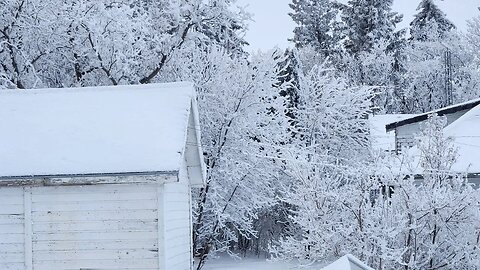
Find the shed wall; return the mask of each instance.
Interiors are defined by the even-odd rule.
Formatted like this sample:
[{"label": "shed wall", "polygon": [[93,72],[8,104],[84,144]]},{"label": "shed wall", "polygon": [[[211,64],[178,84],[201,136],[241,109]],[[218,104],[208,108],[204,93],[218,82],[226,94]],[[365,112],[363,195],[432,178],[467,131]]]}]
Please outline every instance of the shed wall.
[{"label": "shed wall", "polygon": [[61,269],[101,269],[105,270],[138,269],[163,269],[187,270],[192,268],[191,193],[185,161],[179,175],[161,184],[111,184],[68,186],[0,187],[0,269],[52,270]]},{"label": "shed wall", "polygon": [[179,178],[179,182],[164,184],[164,203],[165,249],[165,255],[166,269],[185,270],[191,269],[192,261],[193,257],[192,253],[191,210],[191,198],[189,182],[187,176],[186,164],[184,162],[180,171]]},{"label": "shed wall", "polygon": [[[418,135],[421,130],[422,126],[426,121],[422,121],[418,122],[404,125],[396,128],[395,130],[396,142],[396,146],[397,152],[401,152],[404,147],[408,148],[412,147],[415,143],[415,139]],[[465,114],[469,110],[463,110],[450,114],[446,115],[447,119],[447,126],[455,121]]]},{"label": "shed wall", "polygon": [[112,185],[44,187],[38,187],[32,188],[32,218],[33,222],[32,235],[33,257],[33,270],[76,269],[158,269],[158,216],[157,193],[154,185]]},{"label": "shed wall", "polygon": [[24,217],[24,195],[23,188],[19,187],[20,188],[6,188],[0,189],[0,269],[5,270],[21,270],[25,269],[25,265]]},{"label": "shed wall", "polygon": [[122,185],[61,186],[53,187],[4,187],[0,189],[0,269],[52,270],[61,269],[102,269],[106,270],[137,269],[159,269],[163,256],[159,257],[159,222],[163,201],[158,199],[158,185],[150,184],[126,184]]}]

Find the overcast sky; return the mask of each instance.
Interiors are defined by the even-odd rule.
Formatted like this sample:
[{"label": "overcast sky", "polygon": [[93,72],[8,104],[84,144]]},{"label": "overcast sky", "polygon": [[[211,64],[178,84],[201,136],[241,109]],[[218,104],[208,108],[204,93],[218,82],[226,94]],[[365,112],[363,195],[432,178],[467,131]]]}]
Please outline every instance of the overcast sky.
[{"label": "overcast sky", "polygon": [[[246,37],[247,41],[251,44],[250,50],[267,50],[272,48],[277,45],[283,49],[290,45],[287,39],[293,36],[292,32],[295,25],[288,15],[290,11],[289,4],[292,0],[237,0],[237,5],[244,7],[246,6],[246,10],[254,15],[254,21],[250,23],[249,30]],[[480,0],[446,0],[442,1],[436,0],[437,4],[441,7],[450,19],[456,24],[459,29],[466,30],[466,21],[477,15],[480,15],[480,11],[476,8],[480,6]],[[404,14],[404,20],[399,27],[406,27],[413,18],[420,0],[394,0],[394,10]],[[345,3],[348,0],[340,0]]]}]

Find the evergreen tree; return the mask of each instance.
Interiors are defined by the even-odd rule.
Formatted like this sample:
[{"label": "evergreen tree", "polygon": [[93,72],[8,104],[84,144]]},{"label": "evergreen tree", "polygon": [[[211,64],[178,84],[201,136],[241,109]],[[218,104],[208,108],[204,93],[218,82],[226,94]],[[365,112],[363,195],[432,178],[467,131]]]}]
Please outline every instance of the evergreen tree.
[{"label": "evergreen tree", "polygon": [[394,43],[396,34],[395,31],[396,26],[402,19],[402,15],[392,11],[393,0],[349,0],[347,4],[342,7],[342,18],[345,24],[345,34],[347,39],[345,43],[345,47],[352,55],[356,55],[361,52],[369,52],[379,41],[386,41],[389,43]]},{"label": "evergreen tree", "polygon": [[445,33],[455,28],[455,25],[451,21],[447,19],[445,13],[439,9],[437,5],[431,0],[422,0],[417,9],[419,12],[415,16],[415,18],[410,24],[411,29],[410,30],[412,40],[426,41],[432,38],[442,38]]},{"label": "evergreen tree", "polygon": [[279,79],[279,85],[285,86],[281,88],[280,95],[286,99],[287,105],[287,111],[286,113],[289,118],[293,120],[295,117],[294,113],[298,105],[299,101],[297,90],[299,86],[298,70],[298,61],[295,54],[295,51],[289,50],[287,49],[284,54],[285,60],[279,63],[279,67],[280,71],[278,81]]},{"label": "evergreen tree", "polygon": [[338,46],[341,37],[338,31],[338,23],[336,22],[336,18],[339,12],[337,5],[330,0],[293,0],[289,7],[294,11],[289,14],[297,25],[297,26],[294,30],[294,37],[292,40],[295,44],[297,48],[302,48],[306,46],[311,46],[322,53],[326,56],[330,55]]},{"label": "evergreen tree", "polygon": [[408,59],[404,66],[406,70],[404,74],[403,94],[403,112],[410,113],[424,112],[450,105],[455,100],[462,101],[467,95],[463,93],[469,84],[469,72],[463,68],[469,61],[468,51],[463,43],[464,37],[454,31],[455,27],[432,0],[422,0],[417,9],[418,13],[410,24],[410,30],[411,36],[405,50]]}]

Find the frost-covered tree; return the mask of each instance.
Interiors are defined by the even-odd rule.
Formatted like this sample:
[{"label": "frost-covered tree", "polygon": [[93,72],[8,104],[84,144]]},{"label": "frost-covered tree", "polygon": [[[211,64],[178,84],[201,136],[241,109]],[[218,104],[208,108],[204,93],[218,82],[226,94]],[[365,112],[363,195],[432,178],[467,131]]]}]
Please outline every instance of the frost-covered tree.
[{"label": "frost-covered tree", "polygon": [[388,44],[380,42],[373,47],[370,52],[362,52],[355,56],[347,55],[343,57],[341,69],[343,76],[349,79],[349,82],[354,85],[358,84],[368,86],[372,88],[375,95],[372,101],[372,110],[376,113],[386,113],[395,112],[398,106],[398,101],[395,95],[395,91],[397,83],[395,80],[397,77],[402,75],[395,69],[395,56],[388,53]]},{"label": "frost-covered tree", "polygon": [[408,60],[403,63],[405,70],[403,80],[403,96],[402,111],[407,113],[426,112],[456,103],[465,101],[474,98],[477,94],[475,87],[476,78],[475,74],[476,66],[475,68],[472,46],[468,44],[463,34],[453,31],[449,33],[445,33],[443,38],[420,41],[411,40],[404,50]]},{"label": "frost-covered tree", "polygon": [[401,96],[402,104],[401,111],[407,113],[425,112],[473,98],[472,87],[475,83],[475,69],[472,63],[474,51],[468,43],[464,35],[456,31],[454,25],[447,19],[445,14],[437,7],[433,1],[427,0],[421,2],[418,8],[419,12],[411,23],[411,37],[403,52],[406,57],[402,64],[404,69]]},{"label": "frost-covered tree", "polygon": [[177,79],[194,81],[198,93],[200,117],[202,125],[202,141],[207,168],[207,185],[195,196],[194,209],[194,252],[200,260],[197,269],[202,268],[208,256],[213,256],[218,252],[227,252],[238,240],[238,235],[248,238],[255,237],[257,232],[252,224],[261,210],[275,203],[275,180],[279,171],[278,164],[272,160],[278,155],[275,145],[279,145],[285,140],[288,124],[285,114],[285,100],[279,94],[282,86],[277,84],[280,71],[278,63],[284,59],[277,53],[253,55],[249,61],[244,57],[230,55],[217,48],[193,48],[189,50],[189,56],[177,58],[174,65],[170,66]]},{"label": "frost-covered tree", "polygon": [[443,136],[443,129],[446,124],[446,118],[433,115],[425,125],[420,135],[421,140],[417,143],[420,156],[419,164],[422,169],[422,178],[419,182],[412,176],[398,180],[398,185],[391,203],[401,206],[400,211],[404,212],[405,223],[402,227],[403,232],[399,244],[403,245],[404,252],[399,263],[406,269],[475,269],[480,261],[479,244],[479,230],[478,225],[480,220],[479,203],[479,192],[470,185],[465,175],[460,172],[451,171],[457,156],[456,149],[453,144],[453,139]]},{"label": "frost-covered tree", "polygon": [[295,141],[293,147],[282,148],[283,157],[286,162],[285,172],[290,178],[290,183],[285,185],[283,198],[290,207],[290,231],[273,251],[279,258],[318,261],[334,257],[345,252],[350,242],[356,239],[357,225],[348,226],[343,224],[361,224],[363,219],[358,211],[358,206],[364,204],[364,200],[352,192],[361,186],[367,186],[364,181],[370,179],[355,173],[356,168],[363,168],[362,163],[368,157],[368,136],[366,116],[370,108],[369,89],[363,88],[349,87],[344,80],[334,77],[331,70],[316,66],[309,70],[301,70],[298,89],[299,99],[295,130]]},{"label": "frost-covered tree", "polygon": [[278,79],[280,84],[283,84],[284,86],[280,91],[280,95],[286,99],[287,105],[287,115],[291,121],[294,121],[296,108],[298,104],[298,97],[296,89],[298,88],[298,72],[297,74],[298,61],[296,58],[295,50],[291,50],[287,49],[284,54],[284,61],[279,62],[279,67],[281,71]]},{"label": "frost-covered tree", "polygon": [[455,25],[448,19],[443,11],[435,4],[433,0],[422,0],[419,5],[417,9],[418,12],[415,16],[414,20],[410,24],[410,31],[411,39],[424,41],[429,40],[433,38],[441,38],[444,34],[449,32],[454,29],[455,29]]},{"label": "frost-covered tree", "polygon": [[476,58],[480,58],[479,54],[480,48],[480,15],[478,15],[468,22],[467,36],[468,40],[475,50],[475,56]]},{"label": "frost-covered tree", "polygon": [[43,2],[37,1],[34,5],[31,1],[9,0],[0,2],[0,88],[23,88],[41,86],[41,74],[50,68],[38,63],[48,57],[50,57],[55,49],[62,46],[58,41],[58,37],[55,31],[60,25],[53,20],[45,20],[46,16],[46,10],[55,11],[55,5],[48,1]]},{"label": "frost-covered tree", "polygon": [[199,45],[216,45],[221,46],[233,53],[242,51],[243,41],[241,37],[246,17],[242,12],[235,11],[230,0],[189,1],[185,0],[172,1],[102,0],[98,1],[36,0],[11,0],[0,2],[1,19],[0,24],[0,51],[2,87],[28,88],[128,84],[157,82],[165,66],[176,52],[181,50],[188,41],[194,41]]},{"label": "frost-covered tree", "polygon": [[401,87],[401,80],[403,69],[403,58],[402,50],[405,44],[405,29],[397,30],[396,25],[402,20],[402,16],[391,10],[393,1],[361,0],[351,0],[342,6],[342,12],[341,16],[344,26],[345,38],[343,42],[343,46],[346,52],[341,58],[335,60],[335,66],[341,76],[349,79],[351,84],[369,86],[374,88],[377,95],[372,105],[374,112],[395,112],[399,100],[395,96]]},{"label": "frost-covered tree", "polygon": [[394,43],[396,37],[395,30],[397,24],[402,20],[402,16],[392,11],[392,6],[393,0],[349,0],[347,4],[342,7],[342,19],[345,24],[345,32],[346,36],[345,47],[350,54],[355,55],[361,52],[369,52],[378,42],[382,42]]},{"label": "frost-covered tree", "polygon": [[293,0],[289,7],[293,10],[289,15],[297,25],[294,30],[294,37],[292,40],[298,49],[299,48],[310,46],[324,55],[328,56],[339,49],[341,37],[339,26],[337,19],[339,12],[337,5],[333,0]]},{"label": "frost-covered tree", "polygon": [[454,81],[454,85],[457,95],[457,100],[461,101],[473,99],[478,97],[480,93],[479,91],[480,81],[480,15],[478,15],[470,21],[468,23],[466,38],[466,50],[464,64],[459,70],[459,77]]},{"label": "frost-covered tree", "polygon": [[[375,269],[476,269],[480,260],[479,245],[480,232],[478,226],[480,218],[479,201],[479,192],[469,184],[464,174],[452,171],[451,167],[456,157],[456,151],[452,144],[452,139],[444,137],[442,133],[446,120],[433,115],[423,129],[418,147],[420,159],[414,156],[404,156],[401,163],[385,163],[385,158],[373,158],[371,163],[363,166],[329,166],[325,161],[325,157],[308,154],[308,162],[301,162],[297,155],[292,164],[297,164],[288,171],[293,180],[288,199],[294,205],[291,216],[292,221],[295,226],[292,232],[273,251],[282,259],[299,259],[308,263],[315,261],[333,260],[347,253],[356,255]],[[405,170],[402,168],[421,168],[422,172]],[[423,175],[421,179],[414,177],[415,174]]]}]

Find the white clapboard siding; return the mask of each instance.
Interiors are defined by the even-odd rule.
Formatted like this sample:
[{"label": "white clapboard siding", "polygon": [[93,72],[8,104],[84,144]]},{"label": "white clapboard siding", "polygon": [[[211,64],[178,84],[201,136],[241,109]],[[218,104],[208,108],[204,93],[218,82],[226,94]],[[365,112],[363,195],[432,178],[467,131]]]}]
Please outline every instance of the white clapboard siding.
[{"label": "white clapboard siding", "polygon": [[23,188],[4,188],[0,190],[0,269],[4,270],[23,269],[25,268],[25,250],[24,215],[24,193]]},{"label": "white clapboard siding", "polygon": [[157,267],[151,267],[156,263],[158,263],[158,259],[140,259],[130,260],[111,259],[107,260],[93,259],[78,261],[45,261],[36,263],[34,270],[52,270],[56,269],[69,270],[116,270],[130,269],[147,270],[157,270]]},{"label": "white clapboard siding", "polygon": [[190,216],[190,187],[184,182],[182,181],[178,183],[169,183],[164,186],[164,194],[165,214],[164,218],[165,226],[165,249],[166,269],[187,270],[191,268],[191,239]]},{"label": "white clapboard siding", "polygon": [[158,208],[157,189],[155,185],[95,185],[87,186],[32,187],[32,230],[33,270],[80,269],[159,269],[158,226]]}]

